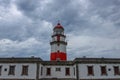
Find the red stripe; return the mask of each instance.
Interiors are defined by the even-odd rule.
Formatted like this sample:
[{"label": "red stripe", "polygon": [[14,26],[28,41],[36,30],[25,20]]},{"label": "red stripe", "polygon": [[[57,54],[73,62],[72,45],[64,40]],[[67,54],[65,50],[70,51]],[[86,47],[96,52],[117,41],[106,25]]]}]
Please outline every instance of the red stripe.
[{"label": "red stripe", "polygon": [[53,52],[52,54],[51,52],[50,60],[52,61],[57,60],[58,57],[61,61],[62,60],[66,61],[67,59],[67,54],[63,52]]},{"label": "red stripe", "polygon": [[57,35],[57,41],[60,41],[60,35]]}]

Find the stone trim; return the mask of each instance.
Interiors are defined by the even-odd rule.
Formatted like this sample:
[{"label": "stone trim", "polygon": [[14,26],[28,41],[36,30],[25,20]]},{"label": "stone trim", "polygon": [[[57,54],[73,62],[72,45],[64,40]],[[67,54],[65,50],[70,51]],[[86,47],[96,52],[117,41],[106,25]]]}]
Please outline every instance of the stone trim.
[{"label": "stone trim", "polygon": [[73,78],[41,78],[43,79],[38,79],[41,80],[77,80]]},{"label": "stone trim", "polygon": [[12,57],[10,58],[0,58],[0,63],[30,63],[41,62],[43,60],[41,58],[33,57],[29,58],[31,57],[22,58]]},{"label": "stone trim", "polygon": [[27,78],[23,79],[13,78],[10,79],[6,78],[0,78],[0,80],[37,80],[35,79],[25,79]]},{"label": "stone trim", "polygon": [[93,63],[97,64],[104,63],[109,63],[110,64],[115,63],[113,64],[118,63],[120,63],[120,58],[76,58],[72,61],[74,61],[74,63],[81,63],[79,64],[84,63],[82,64],[87,63],[91,63],[89,64]]},{"label": "stone trim", "polygon": [[14,57],[16,58],[12,57],[10,58],[0,58],[0,63],[37,63],[45,65],[67,65],[82,64],[89,64],[93,63],[97,64],[101,64],[105,63],[106,65],[106,63],[111,64],[119,64],[120,62],[120,58],[76,58],[72,61],[44,61],[40,58],[36,57],[32,57],[20,58]]},{"label": "stone trim", "polygon": [[99,79],[101,78],[97,79],[78,79],[81,80],[120,80],[120,78],[111,78],[113,79],[109,78],[106,79],[104,78]]},{"label": "stone trim", "polygon": [[53,65],[51,66],[62,65],[60,66],[65,65],[66,66],[67,65],[72,66],[70,65],[74,65],[73,62],[74,61],[43,61],[42,64],[45,65]]}]

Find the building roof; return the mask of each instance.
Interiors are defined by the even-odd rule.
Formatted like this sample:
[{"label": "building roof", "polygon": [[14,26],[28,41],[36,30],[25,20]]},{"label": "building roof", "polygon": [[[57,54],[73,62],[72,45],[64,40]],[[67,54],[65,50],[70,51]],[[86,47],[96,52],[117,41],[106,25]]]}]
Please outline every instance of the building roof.
[{"label": "building roof", "polygon": [[34,63],[35,62],[42,61],[42,59],[37,57],[10,57],[12,58],[8,57],[10,58],[0,58],[0,63]]},{"label": "building roof", "polygon": [[73,65],[74,64],[73,61],[43,61],[42,64],[45,65]]},{"label": "building roof", "polygon": [[74,62],[83,63],[120,63],[120,58],[76,58],[75,57]]},{"label": "building roof", "polygon": [[72,61],[43,61],[41,58],[37,57],[10,57],[8,58],[0,58],[0,63],[40,63],[44,65],[74,65],[76,63],[84,63],[82,64],[87,63],[96,63],[94,64],[101,63],[112,63],[112,64],[116,63],[120,63],[120,58],[76,58]]}]

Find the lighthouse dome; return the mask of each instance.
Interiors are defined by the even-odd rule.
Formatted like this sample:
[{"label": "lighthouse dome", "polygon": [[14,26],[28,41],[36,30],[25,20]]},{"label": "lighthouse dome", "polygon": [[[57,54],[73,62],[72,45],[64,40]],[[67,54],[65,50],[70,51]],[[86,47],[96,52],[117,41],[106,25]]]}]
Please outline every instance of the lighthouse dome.
[{"label": "lighthouse dome", "polygon": [[56,29],[63,29],[64,30],[63,26],[59,23],[53,28]]}]

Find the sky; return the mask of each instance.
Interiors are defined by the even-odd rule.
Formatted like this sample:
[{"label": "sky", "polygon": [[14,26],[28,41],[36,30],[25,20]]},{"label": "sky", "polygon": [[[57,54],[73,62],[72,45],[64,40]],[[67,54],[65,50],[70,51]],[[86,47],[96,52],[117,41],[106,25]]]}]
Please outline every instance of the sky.
[{"label": "sky", "polygon": [[87,56],[85,57],[100,58],[102,57],[107,58],[120,58],[120,0],[68,0],[0,0],[0,57],[29,57],[33,56],[42,58],[44,60],[49,60],[50,52],[50,46],[51,36],[53,32],[53,29],[58,22],[58,19],[63,27],[64,27],[67,38],[66,39],[68,43],[67,48],[67,52],[68,60],[74,60],[75,58],[82,57]]}]

